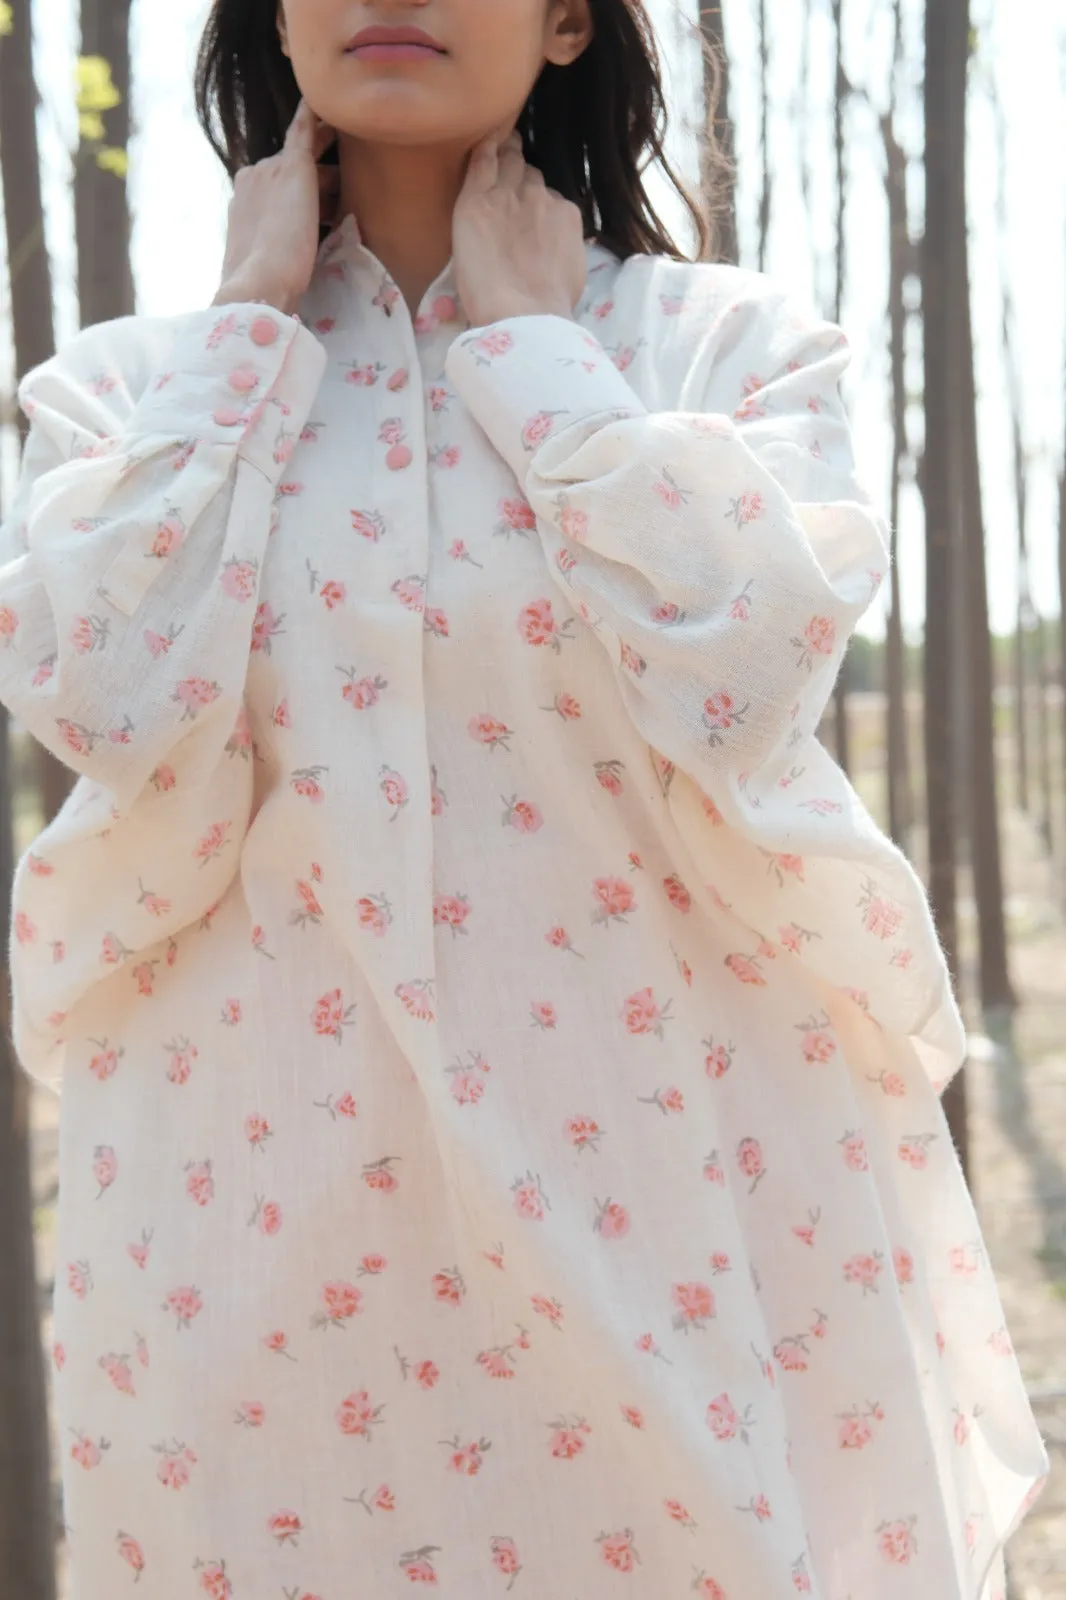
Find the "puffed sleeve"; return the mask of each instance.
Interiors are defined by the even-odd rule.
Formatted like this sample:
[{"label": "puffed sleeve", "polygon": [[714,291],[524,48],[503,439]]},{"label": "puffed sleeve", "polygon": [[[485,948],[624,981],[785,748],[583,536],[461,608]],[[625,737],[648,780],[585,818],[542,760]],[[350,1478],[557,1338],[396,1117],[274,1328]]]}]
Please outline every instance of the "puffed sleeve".
[{"label": "puffed sleeve", "polygon": [[326,356],[317,341],[294,320],[255,306],[239,306],[157,324],[128,321],[91,330],[23,381],[20,399],[32,423],[16,499],[0,540],[0,696],[20,723],[80,775],[64,807],[19,864],[14,887],[11,962],[15,1043],[26,1070],[57,1087],[62,1079],[66,1019],[81,999],[104,980],[126,983],[134,994],[150,996],[160,965],[176,959],[175,935],[197,921],[206,927],[237,870],[252,805],[252,750],[243,697],[274,491],[313,403]]},{"label": "puffed sleeve", "polygon": [[910,1038],[932,1080],[941,1087],[963,1057],[963,1034],[923,888],[909,864],[882,834],[816,734],[851,632],[876,592],[887,565],[885,525],[856,481],[850,435],[838,390],[848,351],[840,329],[804,315],[760,279],[740,299],[721,307],[693,341],[677,409],[651,413],[593,336],[561,317],[517,318],[459,336],[448,357],[450,378],[497,449],[510,463],[533,506],[551,572],[610,655],[628,711],[654,754],[667,800],[701,888],[735,924],[736,946],[726,963],[735,981],[760,987],[771,961],[800,959],[824,988],[828,1005],[855,1003],[891,1033]]}]

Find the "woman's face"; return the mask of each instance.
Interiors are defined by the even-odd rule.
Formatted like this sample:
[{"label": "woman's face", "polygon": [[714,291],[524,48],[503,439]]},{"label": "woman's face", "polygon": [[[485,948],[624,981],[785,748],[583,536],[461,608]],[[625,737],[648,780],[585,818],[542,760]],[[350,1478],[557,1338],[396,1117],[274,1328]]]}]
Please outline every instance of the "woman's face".
[{"label": "woman's face", "polygon": [[578,57],[591,38],[590,0],[279,0],[278,29],[300,89],[314,111],[339,132],[366,142],[470,147],[499,127],[513,127],[545,62],[566,66]]}]

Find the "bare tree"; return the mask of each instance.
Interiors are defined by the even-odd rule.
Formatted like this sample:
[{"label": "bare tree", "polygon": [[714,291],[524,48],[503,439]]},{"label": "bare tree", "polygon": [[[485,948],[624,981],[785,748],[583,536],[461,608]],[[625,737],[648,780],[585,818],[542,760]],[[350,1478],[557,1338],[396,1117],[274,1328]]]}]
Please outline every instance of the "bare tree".
[{"label": "bare tree", "polygon": [[[75,168],[75,220],[80,318],[82,327],[130,314],[134,309],[134,293],[130,255],[130,220],[125,173],[125,154],[129,140],[129,24],[130,0],[81,0],[81,55],[108,62],[117,102],[100,113],[105,131],[105,141],[83,138]],[[101,158],[100,143],[108,151],[119,152],[119,161],[110,164]]]},{"label": "bare tree", "polygon": [[702,143],[701,188],[708,211],[715,224],[714,259],[736,265],[739,258],[736,206],[735,170],[735,136],[729,108],[729,60],[724,29],[724,0],[700,0],[699,25],[704,48],[704,84],[707,125],[706,136]]},{"label": "bare tree", "polygon": [[[6,967],[0,975],[0,1380],[0,1594],[30,1600],[55,1600],[54,1548],[43,1358],[38,1319],[28,1127],[28,1084],[14,1056],[8,1016],[9,977]],[[0,38],[0,170],[3,182],[5,230],[17,376],[51,355],[54,343],[49,262],[45,244],[36,127],[37,93],[33,70],[31,0],[13,0],[10,30]],[[11,806],[11,766],[7,716],[0,710],[0,925],[8,929],[14,851]]]},{"label": "bare tree", "polygon": [[772,201],[772,178],[769,147],[769,39],[767,23],[767,0],[759,0],[758,20],[760,107],[761,186],[758,216],[758,269],[762,273],[766,268]]},{"label": "bare tree", "polygon": [[956,177],[962,195],[949,214],[956,235],[952,256],[957,265],[953,314],[959,323],[960,384],[957,443],[961,451],[962,522],[958,592],[964,608],[965,681],[966,692],[970,861],[979,932],[979,993],[984,1008],[1011,1007],[1015,1000],[1009,974],[998,813],[993,694],[994,689],[979,449],[965,183],[966,84],[970,45],[969,0],[953,0],[963,11],[962,101],[951,103],[955,115]]},{"label": "bare tree", "polygon": [[902,618],[898,531],[903,463],[909,458],[905,357],[908,316],[904,285],[915,264],[907,211],[907,160],[895,132],[898,75],[902,59],[902,0],[894,0],[894,58],[889,108],[880,123],[886,163],[885,175],[890,251],[888,308],[891,385],[892,451],[890,490],[890,606],[886,626],[885,661],[887,776],[889,830],[896,843],[906,847],[914,821],[906,703],[905,654]]},{"label": "bare tree", "polygon": [[[846,232],[847,180],[845,138],[845,118],[849,86],[843,62],[843,0],[832,0],[835,47],[834,95],[834,143],[836,204],[835,227],[835,266],[833,316],[838,325],[842,320],[846,278]],[[835,687],[835,751],[837,761],[845,772],[850,771],[851,761],[848,694],[851,671],[849,656],[845,653]]]},{"label": "bare tree", "polygon": [[[954,679],[957,663],[955,634],[958,618],[952,595],[959,540],[959,509],[962,501],[961,458],[957,435],[961,362],[961,319],[952,313],[965,266],[959,248],[966,231],[964,134],[968,48],[968,0],[926,0],[924,89],[926,212],[922,262],[925,399],[925,443],[920,477],[926,512],[926,617],[923,667],[925,712],[924,729],[928,832],[928,879],[932,908],[940,938],[953,976],[958,972],[956,881],[956,821],[954,788],[956,737]],[[965,1074],[958,1073],[945,1094],[944,1105],[954,1141],[965,1166],[967,1154]]]}]

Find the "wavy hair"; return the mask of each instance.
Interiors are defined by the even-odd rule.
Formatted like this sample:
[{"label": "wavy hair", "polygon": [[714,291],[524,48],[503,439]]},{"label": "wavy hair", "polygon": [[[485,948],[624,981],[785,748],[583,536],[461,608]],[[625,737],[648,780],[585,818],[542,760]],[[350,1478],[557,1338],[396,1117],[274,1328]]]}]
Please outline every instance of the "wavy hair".
[{"label": "wavy hair", "polygon": [[[700,259],[713,255],[712,205],[695,200],[665,154],[668,117],[661,59],[644,0],[590,0],[595,35],[583,55],[567,68],[545,65],[519,121],[527,161],[541,170],[548,185],[580,207],[587,233],[623,259],[642,253],[686,259],[649,197],[645,179],[649,168],[658,164],[692,220]],[[279,151],[300,97],[290,62],[281,49],[276,23],[276,0],[214,0],[198,52],[195,81],[196,108],[202,128],[230,175]],[[708,107],[704,173],[721,173],[724,161],[713,135],[715,106]],[[719,78],[712,53],[706,77],[712,91]]]}]

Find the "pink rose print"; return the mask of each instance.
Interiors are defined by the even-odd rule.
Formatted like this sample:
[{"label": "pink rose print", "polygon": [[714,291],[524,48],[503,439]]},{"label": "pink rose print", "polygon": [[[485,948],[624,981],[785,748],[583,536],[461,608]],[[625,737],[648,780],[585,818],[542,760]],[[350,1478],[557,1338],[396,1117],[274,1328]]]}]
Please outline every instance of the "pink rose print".
[{"label": "pink rose print", "polygon": [[552,434],[553,418],[562,414],[558,411],[541,411],[527,420],[523,427],[521,436],[524,449],[532,453]]},{"label": "pink rose print", "polygon": [[220,582],[224,593],[230,598],[243,603],[255,598],[259,574],[257,562],[232,558],[224,564],[220,578]]},{"label": "pink rose print", "polygon": [[432,983],[425,979],[412,979],[397,985],[394,994],[407,1014],[418,1020],[432,1022],[435,1016],[432,1006]]},{"label": "pink rose print", "polygon": [[295,1361],[296,1359],[288,1348],[288,1336],[283,1330],[274,1330],[263,1338],[264,1347],[272,1353],[281,1355],[287,1359]]},{"label": "pink rose print", "polygon": [[714,1578],[698,1569],[691,1588],[699,1600],[729,1600],[726,1592]]},{"label": "pink rose print", "polygon": [[844,1263],[843,1272],[845,1282],[861,1285],[864,1296],[868,1292],[878,1292],[878,1280],[883,1270],[884,1262],[880,1252],[876,1251],[866,1254],[858,1254],[851,1257]]},{"label": "pink rose print", "polygon": [[448,1463],[449,1470],[462,1476],[474,1477],[479,1474],[484,1464],[484,1456],[491,1447],[490,1441],[483,1438],[463,1444],[458,1435],[449,1440],[443,1442],[451,1452]]},{"label": "pink rose print", "polygon": [[707,1077],[713,1080],[721,1079],[731,1068],[735,1052],[735,1048],[731,1041],[728,1045],[715,1042],[713,1036],[704,1039],[702,1043],[707,1052],[704,1064]]},{"label": "pink rose print", "polygon": [[809,1367],[809,1352],[804,1336],[789,1336],[782,1339],[774,1346],[773,1355],[783,1371],[794,1373],[806,1372]]},{"label": "pink rose print", "polygon": [[927,1134],[904,1136],[898,1144],[897,1151],[899,1159],[918,1171],[924,1170],[928,1167],[929,1149],[937,1135]]},{"label": "pink rose print", "polygon": [[616,797],[623,793],[623,785],[621,774],[624,769],[623,763],[617,760],[597,761],[594,766],[597,781],[601,787],[609,794]]},{"label": "pink rose print", "polygon": [[685,1109],[684,1097],[680,1089],[676,1087],[671,1087],[664,1089],[656,1089],[652,1096],[637,1096],[639,1103],[653,1104],[657,1106],[664,1115],[674,1114],[683,1114]]},{"label": "pink rose print", "polygon": [[634,1534],[629,1528],[620,1532],[599,1534],[596,1541],[599,1545],[602,1557],[606,1564],[616,1571],[624,1573],[632,1572],[641,1559],[633,1544]]},{"label": "pink rose print", "polygon": [[488,1377],[497,1380],[509,1380],[514,1378],[516,1373],[509,1347],[495,1347],[479,1352],[476,1358],[477,1364]]},{"label": "pink rose print", "polygon": [[385,458],[385,465],[391,471],[403,471],[412,464],[413,453],[405,441],[405,431],[400,419],[387,419],[381,426],[378,435],[379,442],[389,446]]},{"label": "pink rose print", "polygon": [[516,795],[508,799],[502,796],[504,805],[503,826],[509,826],[519,833],[529,834],[538,832],[543,825],[543,816],[538,806],[529,801],[519,800]]},{"label": "pink rose print", "polygon": [[681,488],[668,470],[663,468],[653,486],[656,493],[669,510],[676,511],[682,508],[691,497],[691,491]]},{"label": "pink rose print", "polygon": [[602,1202],[595,1200],[596,1216],[593,1227],[600,1237],[609,1241],[623,1238],[629,1233],[631,1225],[630,1215],[625,1206],[609,1198]]},{"label": "pink rose print", "polygon": [[295,794],[316,804],[321,803],[325,796],[325,791],[320,781],[321,776],[329,771],[327,767],[317,766],[309,768],[296,770],[290,776],[290,785]]},{"label": "pink rose print", "polygon": [[385,894],[374,896],[364,896],[357,901],[356,909],[360,927],[379,937],[383,937],[393,919],[390,905]]},{"label": "pink rose print", "polygon": [[895,937],[900,930],[903,920],[902,910],[893,902],[879,895],[872,881],[867,879],[863,886],[863,894],[858,906],[863,913],[862,923],[865,930],[883,941]]},{"label": "pink rose print", "polygon": [[587,1436],[591,1431],[590,1424],[582,1417],[568,1418],[564,1416],[556,1419],[548,1424],[551,1434],[549,1449],[551,1456],[557,1459],[570,1460],[580,1455],[586,1448]]},{"label": "pink rose print", "polygon": [[841,1148],[845,1165],[850,1170],[856,1172],[864,1172],[868,1170],[868,1161],[864,1137],[858,1133],[848,1132],[838,1142]]},{"label": "pink rose print", "polygon": [[703,715],[703,723],[709,731],[709,743],[713,748],[724,744],[724,735],[738,726],[744,726],[749,704],[738,706],[731,693],[723,689],[708,697],[704,702]]},{"label": "pink rose print", "polygon": [[524,1177],[516,1178],[510,1187],[514,1198],[514,1208],[519,1217],[529,1220],[540,1221],[544,1219],[546,1210],[550,1209],[550,1204],[541,1186],[540,1177],[528,1171]]},{"label": "pink rose print", "polygon": [[364,1164],[361,1175],[367,1187],[382,1193],[392,1193],[399,1187],[399,1180],[392,1171],[392,1167],[399,1158],[393,1157],[384,1157],[375,1162]]},{"label": "pink rose print", "polygon": [[748,1443],[749,1437],[748,1429],[751,1425],[751,1406],[747,1407],[742,1415],[738,1414],[729,1394],[724,1392],[709,1403],[705,1415],[705,1419],[707,1426],[715,1438],[723,1442],[729,1442],[738,1438],[744,1443]]},{"label": "pink rose print", "polygon": [[110,1447],[110,1443],[105,1437],[96,1442],[81,1432],[75,1432],[75,1441],[70,1450],[71,1459],[85,1470],[91,1470],[100,1465],[104,1454]]},{"label": "pink rose print", "polygon": [[209,1600],[232,1600],[233,1592],[232,1584],[227,1575],[224,1562],[211,1562],[205,1563],[197,1561],[194,1565],[194,1570],[200,1571],[199,1586]]},{"label": "pink rose print", "polygon": [[517,1548],[514,1540],[509,1537],[493,1537],[490,1546],[493,1567],[510,1580],[506,1586],[506,1591],[510,1591],[521,1569]]},{"label": "pink rose print", "polygon": [[19,625],[19,618],[16,612],[8,606],[0,606],[0,640],[5,648],[9,648],[13,641]]},{"label": "pink rose print", "polygon": [[203,1307],[203,1302],[197,1289],[193,1287],[180,1287],[171,1291],[167,1296],[162,1309],[171,1313],[176,1317],[179,1331],[190,1326]]},{"label": "pink rose print", "polygon": [[166,1488],[173,1490],[179,1490],[187,1486],[190,1480],[192,1466],[197,1463],[197,1457],[194,1451],[175,1439],[169,1443],[165,1441],[153,1446],[153,1450],[161,1456],[156,1475],[159,1482]]},{"label": "pink rose print", "polygon": [[586,959],[574,946],[566,929],[560,926],[555,926],[549,930],[545,937],[546,942],[554,948],[567,951],[580,959]]},{"label": "pink rose print", "polygon": [[749,580],[732,601],[729,612],[729,619],[744,622],[750,621],[751,616],[751,592],[754,586],[754,580]]},{"label": "pink rose print", "polygon": [[258,605],[252,633],[251,650],[270,654],[273,639],[284,632],[284,614],[277,615],[268,603],[263,602]]},{"label": "pink rose print", "polygon": [[555,1007],[550,1002],[542,1001],[537,1001],[532,1003],[530,1008],[533,1026],[543,1030],[552,1030],[557,1027],[558,1017]]},{"label": "pink rose print", "polygon": [[185,1168],[186,1176],[186,1193],[199,1207],[206,1207],[214,1198],[215,1187],[211,1160],[187,1163]]},{"label": "pink rose print", "polygon": [[509,539],[512,532],[523,536],[536,529],[536,518],[531,506],[522,496],[503,500],[499,503],[498,510],[500,519],[494,532]]},{"label": "pink rose print", "polygon": [[441,1303],[457,1308],[461,1305],[466,1295],[466,1284],[457,1266],[450,1269],[440,1270],[433,1275],[431,1285],[434,1299]]},{"label": "pink rose print", "polygon": [[508,740],[512,737],[512,731],[503,723],[487,714],[481,714],[472,718],[467,725],[470,736],[477,742],[492,748],[499,746],[509,750]]},{"label": "pink rose print", "polygon": [[202,678],[190,677],[179,683],[171,696],[172,700],[184,707],[182,721],[194,719],[199,711],[213,703],[222,693],[220,685]]},{"label": "pink rose print", "polygon": [[529,1298],[533,1309],[538,1315],[544,1316],[553,1327],[557,1329],[561,1328],[564,1313],[561,1303],[552,1297],[541,1294],[534,1294]]},{"label": "pink rose print", "polygon": [[414,1374],[417,1382],[423,1390],[429,1390],[435,1387],[440,1378],[440,1370],[432,1360],[421,1360],[414,1366]]},{"label": "pink rose print", "polygon": [[663,880],[663,886],[669,901],[674,907],[684,913],[688,913],[691,909],[692,903],[691,896],[677,874],[672,874]]},{"label": "pink rose print", "polygon": [[259,1401],[246,1401],[238,1407],[235,1416],[236,1423],[247,1428],[256,1428],[264,1425],[266,1418],[265,1406]]},{"label": "pink rose print", "polygon": [[181,1086],[190,1079],[193,1066],[199,1056],[199,1051],[186,1037],[180,1036],[162,1046],[169,1057],[166,1075],[169,1082]]},{"label": "pink rose print", "polygon": [[449,927],[453,935],[466,934],[465,923],[472,909],[466,896],[462,895],[436,895],[433,904],[433,924]]},{"label": "pink rose print", "polygon": [[473,350],[477,364],[488,365],[493,359],[506,355],[514,348],[514,340],[510,333],[502,329],[493,329],[469,343],[469,347]]},{"label": "pink rose print", "polygon": [[116,1050],[107,1039],[99,1040],[93,1039],[89,1041],[97,1047],[89,1062],[89,1071],[102,1083],[114,1075],[124,1054],[124,1050],[121,1046]]},{"label": "pink rose print", "polygon": [[751,1137],[745,1137],[737,1144],[736,1159],[741,1174],[752,1181],[748,1192],[752,1194],[765,1174],[764,1158],[759,1141]]},{"label": "pink rose print", "polygon": [[902,1287],[914,1282],[915,1272],[915,1266],[913,1256],[903,1247],[895,1246],[892,1253],[894,1269],[898,1284]]},{"label": "pink rose print", "polygon": [[757,492],[746,492],[730,502],[727,515],[734,520],[738,528],[759,519],[764,514],[765,506],[762,495]]},{"label": "pink rose print", "polygon": [[869,1416],[855,1408],[850,1411],[839,1416],[838,1445],[842,1450],[861,1450],[873,1439],[873,1429]]},{"label": "pink rose print", "polygon": [[619,878],[609,877],[594,880],[592,887],[594,909],[591,915],[591,921],[606,926],[612,921],[625,923],[630,912],[636,909],[635,895],[629,883]]},{"label": "pink rose print", "polygon": [[244,1123],[244,1129],[245,1137],[253,1148],[263,1150],[266,1142],[272,1135],[272,1130],[268,1120],[260,1114],[254,1113],[247,1116]]},{"label": "pink rose print", "polygon": [[721,1186],[725,1185],[725,1172],[718,1151],[712,1151],[703,1164],[703,1176],[706,1181],[715,1183]]},{"label": "pink rose print", "polygon": [[260,1233],[270,1238],[280,1232],[283,1220],[282,1207],[276,1201],[267,1201],[261,1196],[255,1196],[255,1208],[248,1222],[248,1227],[257,1226]]},{"label": "pink rose print", "polygon": [[738,953],[732,953],[725,958],[725,966],[741,984],[759,987],[766,986],[766,980],[758,964],[759,957]]},{"label": "pink rose print", "polygon": [[385,521],[378,511],[350,510],[351,525],[354,532],[374,543],[379,543],[385,533]]},{"label": "pink rose print", "polygon": [[101,1198],[107,1189],[114,1183],[118,1171],[116,1155],[112,1147],[99,1144],[94,1151],[93,1172],[95,1180],[99,1186],[97,1199]]},{"label": "pink rose print", "polygon": [[334,1038],[339,1045],[343,1039],[344,1028],[354,1025],[354,1014],[357,1008],[355,1004],[345,1006],[342,992],[339,988],[330,991],[320,997],[316,1003],[311,1016],[313,1030],[318,1036]]},{"label": "pink rose print", "polygon": [[434,1586],[439,1582],[433,1563],[433,1556],[438,1553],[439,1547],[428,1545],[399,1556],[399,1566],[409,1581]]},{"label": "pink rose print", "polygon": [[623,1404],[620,1408],[623,1419],[638,1432],[644,1428],[645,1422],[643,1413],[639,1407]]},{"label": "pink rose print", "polygon": [[573,618],[561,625],[555,620],[551,600],[543,598],[530,603],[521,610],[517,620],[518,631],[526,643],[532,646],[550,646],[557,654],[561,649],[561,642],[571,637],[570,631],[573,625]]},{"label": "pink rose print", "polygon": [[917,1551],[917,1543],[914,1532],[917,1517],[912,1516],[905,1519],[881,1523],[877,1529],[877,1543],[880,1554],[888,1562],[900,1565],[906,1565],[910,1563]]},{"label": "pink rose print", "polygon": [[336,668],[346,680],[341,692],[343,699],[357,711],[365,710],[377,704],[383,691],[388,688],[388,682],[379,675],[358,677],[356,668]]},{"label": "pink rose print", "polygon": [[341,1432],[350,1437],[360,1437],[369,1441],[372,1437],[371,1430],[382,1422],[383,1406],[372,1406],[367,1390],[363,1389],[349,1394],[340,1404],[335,1414],[335,1419]]},{"label": "pink rose print", "polygon": [[626,1029],[631,1034],[636,1036],[653,1034],[660,1039],[664,1039],[663,1023],[670,1020],[670,1000],[661,1006],[656,1001],[651,987],[634,992],[625,1000],[622,1014]]},{"label": "pink rose print", "polygon": [[603,1131],[593,1118],[582,1116],[575,1116],[568,1119],[564,1125],[564,1131],[571,1144],[580,1151],[587,1149],[598,1151],[599,1143],[603,1136]]},{"label": "pink rose print", "polygon": [[379,786],[387,804],[393,808],[393,819],[408,804],[409,792],[407,782],[399,773],[384,765],[380,771]]},{"label": "pink rose print", "polygon": [[336,580],[328,580],[322,584],[319,590],[319,594],[326,606],[327,610],[332,611],[344,603],[347,597],[347,590],[344,584]]},{"label": "pink rose print", "polygon": [[797,665],[810,673],[816,657],[828,658],[832,655],[836,644],[836,625],[833,619],[823,616],[814,616],[808,622],[803,631],[802,637],[792,637],[791,644],[799,651]]},{"label": "pink rose print", "polygon": [[94,615],[77,617],[70,635],[70,641],[76,653],[84,655],[106,648],[110,633],[110,621]]},{"label": "pink rose print", "polygon": [[385,369],[381,363],[370,363],[362,365],[355,363],[350,363],[346,372],[345,381],[355,386],[367,388],[374,387],[377,383],[380,375]]},{"label": "pink rose print", "polygon": [[281,1510],[270,1515],[267,1521],[267,1529],[280,1546],[287,1543],[297,1545],[299,1536],[303,1529],[302,1520],[296,1512]]},{"label": "pink rose print", "polygon": [[801,1047],[804,1059],[808,1064],[822,1064],[831,1060],[837,1049],[837,1045],[832,1033],[828,1013],[814,1014],[796,1027],[803,1036]]},{"label": "pink rose print", "polygon": [[128,1355],[109,1353],[100,1357],[98,1364],[106,1373],[117,1392],[133,1397],[136,1393]]},{"label": "pink rose print", "polygon": [[127,1246],[127,1254],[142,1271],[147,1267],[150,1247],[154,1230],[142,1230],[141,1240],[136,1243],[132,1243]]},{"label": "pink rose print", "polygon": [[715,1297],[709,1286],[700,1282],[674,1283],[670,1292],[676,1311],[672,1325],[676,1329],[687,1333],[690,1328],[704,1329],[708,1321],[716,1316]]},{"label": "pink rose print", "polygon": [[117,1535],[117,1550],[120,1557],[134,1572],[136,1582],[145,1566],[144,1550],[136,1538],[120,1531]]}]

